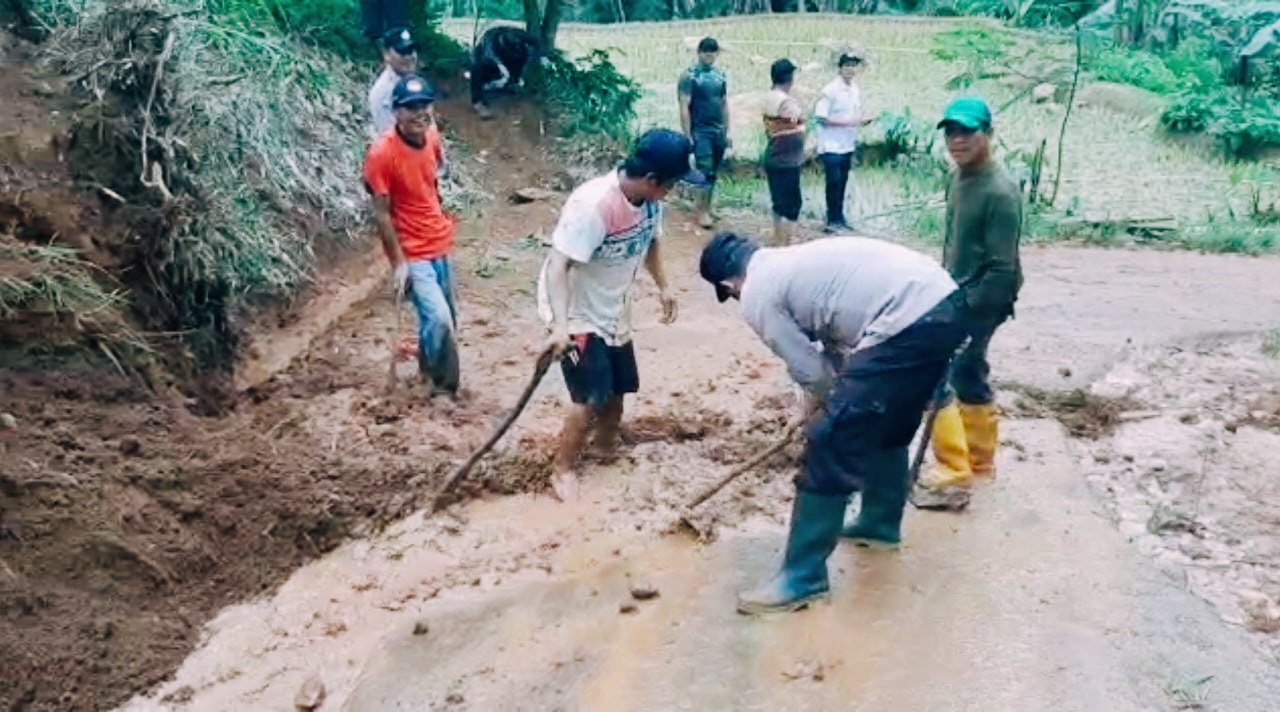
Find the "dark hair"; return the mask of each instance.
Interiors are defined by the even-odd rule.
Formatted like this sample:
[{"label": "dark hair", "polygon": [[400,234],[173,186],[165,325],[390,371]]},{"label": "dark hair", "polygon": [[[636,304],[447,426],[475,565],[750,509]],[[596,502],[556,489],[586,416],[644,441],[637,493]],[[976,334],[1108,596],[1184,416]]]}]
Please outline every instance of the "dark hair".
[{"label": "dark hair", "polygon": [[704,37],[699,43],[697,49],[698,53],[707,53],[718,52],[720,48],[717,40],[711,37]]},{"label": "dark hair", "polygon": [[838,58],[837,67],[842,67],[850,65],[855,66],[862,64],[864,60],[859,56],[851,54],[843,54]]},{"label": "dark hair", "polygon": [[793,80],[795,72],[797,68],[790,60],[785,58],[775,61],[772,65],[770,71],[771,80],[774,85],[780,85],[789,83]]}]

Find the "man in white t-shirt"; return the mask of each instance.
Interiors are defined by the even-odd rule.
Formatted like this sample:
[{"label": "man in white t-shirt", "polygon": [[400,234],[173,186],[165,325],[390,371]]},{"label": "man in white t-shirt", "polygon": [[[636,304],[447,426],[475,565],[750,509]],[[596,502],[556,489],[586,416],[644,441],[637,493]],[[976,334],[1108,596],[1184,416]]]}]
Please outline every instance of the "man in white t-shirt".
[{"label": "man in white t-shirt", "polygon": [[623,396],[638,391],[639,380],[631,333],[631,287],[642,264],[651,275],[660,291],[663,324],[675,321],[678,307],[664,275],[660,246],[662,212],[660,203],[679,180],[702,185],[704,177],[690,168],[693,145],[684,134],[665,129],[654,129],[641,136],[631,156],[616,170],[579,186],[567,200],[552,238],[552,248],[542,268],[538,284],[538,312],[551,331],[547,347],[556,349],[573,405],[567,414],[553,465],[553,490],[562,501],[576,498],[578,483],[575,463],[594,425],[596,448],[606,452],[614,445],[623,411]]},{"label": "man in white t-shirt", "polygon": [[397,27],[387,31],[380,40],[384,64],[383,70],[371,88],[368,97],[373,137],[377,137],[391,129],[396,123],[392,105],[392,92],[401,79],[414,74],[418,65],[418,46],[408,29]]},{"label": "man in white t-shirt", "polygon": [[857,77],[865,62],[864,52],[857,49],[847,49],[837,58],[838,76],[824,87],[815,110],[818,125],[817,140],[817,152],[825,171],[827,216],[824,232],[830,234],[851,231],[844,214],[845,196],[857,139],[858,128],[872,122],[864,113],[863,100]]}]

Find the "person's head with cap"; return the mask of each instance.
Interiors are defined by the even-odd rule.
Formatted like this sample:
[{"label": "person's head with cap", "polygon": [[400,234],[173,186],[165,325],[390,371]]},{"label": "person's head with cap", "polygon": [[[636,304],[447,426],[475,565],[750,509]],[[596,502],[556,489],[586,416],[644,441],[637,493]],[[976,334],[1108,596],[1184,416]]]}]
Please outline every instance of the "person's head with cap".
[{"label": "person's head with cap", "polygon": [[411,33],[407,28],[397,27],[386,30],[380,40],[384,63],[401,76],[407,75],[416,71],[418,62],[418,46]]},{"label": "person's head with cap", "polygon": [[836,60],[837,69],[839,74],[846,82],[850,82],[866,64],[866,53],[860,46],[852,45],[841,50]]},{"label": "person's head with cap", "polygon": [[691,167],[693,152],[692,142],[684,134],[667,129],[651,129],[640,136],[632,152],[622,165],[622,190],[633,203],[663,200],[678,181],[697,185],[704,185],[707,181],[702,174]]},{"label": "person's head with cap", "polygon": [[943,131],[946,138],[948,151],[962,172],[967,172],[983,168],[991,161],[990,140],[993,130],[992,114],[986,102],[976,97],[962,97],[955,100],[947,107],[941,120],[937,126]]},{"label": "person's head with cap", "polygon": [[697,52],[699,61],[703,66],[708,67],[713,66],[718,57],[720,47],[716,39],[709,37],[705,37],[698,43]]},{"label": "person's head with cap", "polygon": [[798,67],[788,59],[784,58],[776,61],[771,65],[770,72],[771,81],[774,87],[780,88],[785,91],[789,90],[793,82]]},{"label": "person's head with cap", "polygon": [[752,239],[732,232],[719,232],[709,241],[702,251],[699,268],[701,276],[713,286],[718,300],[723,302],[730,298],[740,298],[742,285],[745,279],[749,262],[759,248],[759,244]]},{"label": "person's head with cap", "polygon": [[392,106],[396,119],[397,128],[400,134],[411,142],[420,141],[430,127],[434,119],[433,110],[436,94],[427,81],[416,75],[409,75],[400,79],[392,91]]}]

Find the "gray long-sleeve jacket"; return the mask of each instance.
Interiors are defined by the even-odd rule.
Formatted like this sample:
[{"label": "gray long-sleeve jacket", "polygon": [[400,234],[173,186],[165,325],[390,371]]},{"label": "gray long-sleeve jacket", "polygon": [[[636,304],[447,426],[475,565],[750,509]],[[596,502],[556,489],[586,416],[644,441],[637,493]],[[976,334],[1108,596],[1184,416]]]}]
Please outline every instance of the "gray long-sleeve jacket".
[{"label": "gray long-sleeve jacket", "polygon": [[787,363],[790,376],[809,392],[824,396],[835,375],[835,365],[850,353],[882,343],[917,321],[958,287],[937,261],[897,244],[867,238],[833,237],[789,247],[759,249],[750,261],[741,294],[744,317],[766,344]]}]

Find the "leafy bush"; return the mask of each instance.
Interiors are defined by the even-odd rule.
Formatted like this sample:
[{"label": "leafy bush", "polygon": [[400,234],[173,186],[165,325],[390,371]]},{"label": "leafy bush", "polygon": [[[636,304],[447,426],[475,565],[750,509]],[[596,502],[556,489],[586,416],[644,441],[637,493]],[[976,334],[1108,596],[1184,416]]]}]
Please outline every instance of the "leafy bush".
[{"label": "leafy bush", "polygon": [[598,135],[617,140],[626,140],[633,132],[636,115],[634,106],[642,93],[640,85],[619,71],[610,59],[609,50],[595,49],[584,56],[571,61],[558,51],[551,54],[545,64],[535,64],[528,83],[532,89],[540,94],[552,112],[563,134],[567,137],[581,134]]}]

